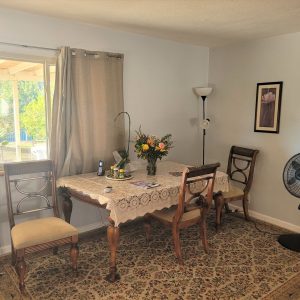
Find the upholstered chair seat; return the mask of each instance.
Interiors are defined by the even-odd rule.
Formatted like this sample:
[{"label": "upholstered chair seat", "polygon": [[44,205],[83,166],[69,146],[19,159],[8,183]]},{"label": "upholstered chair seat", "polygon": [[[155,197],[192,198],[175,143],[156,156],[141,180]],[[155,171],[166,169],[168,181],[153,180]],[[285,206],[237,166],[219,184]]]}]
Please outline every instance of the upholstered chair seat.
[{"label": "upholstered chair seat", "polygon": [[240,188],[231,184],[230,187],[229,191],[227,192],[223,192],[223,197],[226,199],[232,199],[232,200],[236,198],[240,198],[243,197],[244,193],[243,189]]},{"label": "upholstered chair seat", "polygon": [[61,219],[56,217],[48,217],[46,218],[36,219],[17,224],[13,227],[11,231],[11,235],[13,246],[15,250],[26,248],[66,238],[78,234],[78,230],[73,226]]},{"label": "upholstered chair seat", "polygon": [[[177,207],[173,207],[170,209],[165,209],[156,211],[151,214],[153,218],[154,218],[161,221],[172,222],[174,217],[176,213]],[[190,211],[184,212],[179,222],[179,226],[189,220],[191,221],[201,218],[202,210],[198,208]]]}]

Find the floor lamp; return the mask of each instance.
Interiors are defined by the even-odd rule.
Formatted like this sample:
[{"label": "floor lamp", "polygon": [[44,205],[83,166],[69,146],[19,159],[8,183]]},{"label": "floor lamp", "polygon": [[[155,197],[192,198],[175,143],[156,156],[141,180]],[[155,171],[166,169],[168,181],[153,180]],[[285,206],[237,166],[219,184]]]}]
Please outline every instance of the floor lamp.
[{"label": "floor lamp", "polygon": [[202,121],[200,124],[201,127],[203,131],[203,141],[202,150],[203,166],[205,163],[205,143],[206,129],[208,128],[209,124],[209,119],[206,118],[205,109],[205,101],[208,95],[210,95],[212,91],[212,88],[210,87],[197,87],[193,88],[194,93],[199,97],[201,97],[203,101],[203,116]]}]

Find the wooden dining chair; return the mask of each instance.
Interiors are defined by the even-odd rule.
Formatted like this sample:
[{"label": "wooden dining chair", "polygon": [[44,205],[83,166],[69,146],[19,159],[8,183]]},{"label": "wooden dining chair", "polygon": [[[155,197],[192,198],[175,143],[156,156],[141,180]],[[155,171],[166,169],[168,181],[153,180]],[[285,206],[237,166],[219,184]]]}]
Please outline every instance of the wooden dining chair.
[{"label": "wooden dining chair", "polygon": [[207,214],[211,205],[213,194],[213,189],[217,167],[221,165],[218,163],[209,165],[205,165],[201,167],[189,167],[184,170],[181,179],[181,183],[179,191],[178,204],[170,208],[156,211],[146,216],[145,221],[146,238],[149,242],[151,229],[150,219],[153,218],[159,221],[166,226],[171,227],[175,251],[175,255],[177,258],[179,263],[183,264],[180,242],[180,229],[188,227],[197,224],[200,226],[200,234],[205,252],[208,252],[208,246],[206,228],[206,220]]},{"label": "wooden dining chair", "polygon": [[[51,160],[34,161],[9,163],[4,164],[5,181],[8,211],[9,220],[11,231],[12,253],[12,263],[15,267],[19,278],[19,287],[22,293],[25,287],[25,277],[27,269],[24,257],[26,254],[35,252],[50,248],[57,249],[57,246],[65,244],[71,244],[70,255],[73,269],[77,272],[78,242],[78,233],[77,229],[60,218],[57,205],[56,190],[56,184],[54,168]],[[36,218],[45,210],[51,210],[55,216]],[[28,214],[35,217],[28,220]],[[18,219],[19,223],[15,223],[16,219]]]},{"label": "wooden dining chair", "polygon": [[218,193],[215,194],[214,197],[216,209],[216,224],[217,230],[221,223],[222,212],[225,204],[227,206],[229,202],[238,200],[242,200],[245,219],[249,221],[248,202],[248,197],[250,189],[252,184],[256,159],[257,155],[260,152],[257,150],[235,146],[232,146],[229,155],[227,169],[227,173],[229,177],[230,183],[230,188],[228,192]]}]

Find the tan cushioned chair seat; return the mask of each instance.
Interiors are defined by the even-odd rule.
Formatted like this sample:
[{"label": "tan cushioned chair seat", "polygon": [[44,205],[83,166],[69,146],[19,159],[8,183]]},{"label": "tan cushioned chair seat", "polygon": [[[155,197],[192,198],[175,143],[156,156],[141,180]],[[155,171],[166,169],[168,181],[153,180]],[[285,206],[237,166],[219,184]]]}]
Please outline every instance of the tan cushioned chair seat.
[{"label": "tan cushioned chair seat", "polygon": [[12,241],[15,249],[21,249],[26,248],[37,245],[69,237],[78,234],[78,230],[73,226],[69,224],[63,220],[59,218],[53,217],[46,217],[48,218],[43,218],[24,222],[16,225],[12,228],[11,233]]},{"label": "tan cushioned chair seat", "polygon": [[[156,211],[151,214],[152,216],[158,219],[164,220],[171,223],[176,212],[177,207],[172,207],[172,208]],[[201,216],[201,210],[199,209],[194,209],[194,210],[187,212],[184,213],[182,217],[181,222],[198,218]]]},{"label": "tan cushioned chair seat", "polygon": [[244,194],[243,190],[235,186],[231,185],[230,188],[229,192],[223,192],[223,195],[224,199],[235,198],[242,197]]}]

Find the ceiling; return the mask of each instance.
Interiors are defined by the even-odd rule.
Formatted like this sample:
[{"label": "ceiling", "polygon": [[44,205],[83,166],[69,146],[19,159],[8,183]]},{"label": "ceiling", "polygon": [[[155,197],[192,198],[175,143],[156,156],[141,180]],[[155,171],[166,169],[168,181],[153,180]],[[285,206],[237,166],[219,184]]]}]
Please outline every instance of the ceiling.
[{"label": "ceiling", "polygon": [[192,44],[213,47],[244,41],[300,31],[300,0],[294,0],[25,0],[0,0],[0,7],[10,8],[43,15],[58,17],[111,28],[119,30],[152,36]]}]

